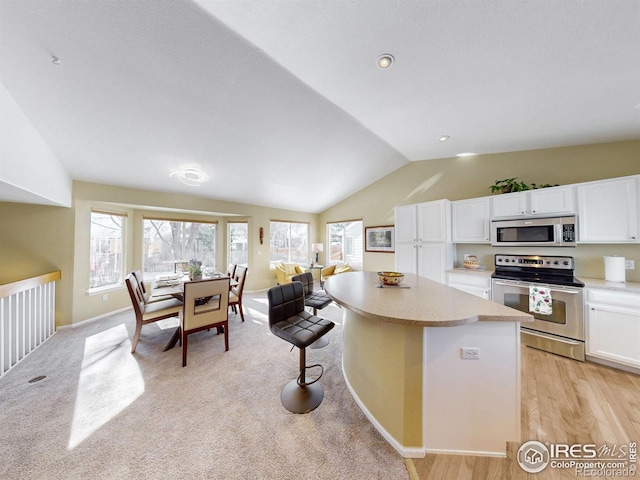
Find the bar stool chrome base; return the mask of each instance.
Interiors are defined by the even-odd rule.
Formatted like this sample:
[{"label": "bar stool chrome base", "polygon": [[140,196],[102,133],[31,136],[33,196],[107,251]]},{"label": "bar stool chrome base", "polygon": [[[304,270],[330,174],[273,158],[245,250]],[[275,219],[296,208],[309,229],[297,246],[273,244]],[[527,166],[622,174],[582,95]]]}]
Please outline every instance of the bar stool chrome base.
[{"label": "bar stool chrome base", "polygon": [[[281,393],[281,401],[284,407],[292,413],[301,414],[309,413],[318,407],[321,403],[323,399],[324,393],[323,386],[319,383],[313,383],[303,386],[299,385],[296,378],[285,385]],[[305,382],[312,382],[314,379],[305,378]]]}]

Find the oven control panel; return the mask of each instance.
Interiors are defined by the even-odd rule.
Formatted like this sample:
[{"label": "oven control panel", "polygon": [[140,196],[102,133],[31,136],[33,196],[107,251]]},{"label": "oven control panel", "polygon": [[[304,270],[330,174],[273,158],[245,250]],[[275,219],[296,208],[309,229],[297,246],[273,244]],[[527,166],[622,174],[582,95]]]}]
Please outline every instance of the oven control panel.
[{"label": "oven control panel", "polygon": [[548,256],[526,255],[496,254],[495,257],[495,266],[498,267],[508,267],[506,266],[529,268],[542,268],[549,269],[570,270],[574,270],[574,261],[573,257],[563,256]]}]

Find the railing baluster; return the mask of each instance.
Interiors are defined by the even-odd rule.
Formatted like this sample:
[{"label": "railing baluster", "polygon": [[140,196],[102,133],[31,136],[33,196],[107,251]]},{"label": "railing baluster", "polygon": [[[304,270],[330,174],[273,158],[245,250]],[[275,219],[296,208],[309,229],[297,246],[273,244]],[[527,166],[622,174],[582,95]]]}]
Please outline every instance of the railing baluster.
[{"label": "railing baluster", "polygon": [[55,332],[55,281],[61,278],[61,272],[58,271],[35,278],[0,286],[0,376],[2,376],[34,350]]}]

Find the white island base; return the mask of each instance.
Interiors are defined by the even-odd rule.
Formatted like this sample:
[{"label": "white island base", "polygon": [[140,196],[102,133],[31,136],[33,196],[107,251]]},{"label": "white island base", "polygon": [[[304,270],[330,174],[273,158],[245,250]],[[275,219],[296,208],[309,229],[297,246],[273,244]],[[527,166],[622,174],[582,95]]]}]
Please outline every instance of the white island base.
[{"label": "white island base", "polygon": [[[343,372],[346,383],[354,399],[375,427],[404,458],[420,458],[429,453],[506,456],[506,441],[520,441],[520,347],[519,322],[479,321],[458,326],[430,327],[385,322],[344,309],[344,337]],[[462,348],[479,349],[479,359],[462,359]]]}]

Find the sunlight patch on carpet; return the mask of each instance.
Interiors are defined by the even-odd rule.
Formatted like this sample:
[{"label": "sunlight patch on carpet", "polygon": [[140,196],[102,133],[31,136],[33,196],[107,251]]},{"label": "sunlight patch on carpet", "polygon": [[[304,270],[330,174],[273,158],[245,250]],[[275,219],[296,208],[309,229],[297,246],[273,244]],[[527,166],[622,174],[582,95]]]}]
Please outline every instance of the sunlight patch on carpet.
[{"label": "sunlight patch on carpet", "polygon": [[130,352],[131,344],[125,324],[121,324],[86,339],[83,360],[78,382],[78,388],[68,448],[73,449],[116,416],[144,392],[144,381],[136,361]]}]

